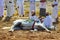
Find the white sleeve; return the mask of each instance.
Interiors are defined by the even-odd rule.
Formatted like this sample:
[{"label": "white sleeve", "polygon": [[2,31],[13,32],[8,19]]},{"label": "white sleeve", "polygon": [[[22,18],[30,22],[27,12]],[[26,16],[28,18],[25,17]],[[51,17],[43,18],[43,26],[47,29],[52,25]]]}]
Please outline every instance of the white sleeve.
[{"label": "white sleeve", "polygon": [[18,0],[16,2],[16,7],[18,7]]}]

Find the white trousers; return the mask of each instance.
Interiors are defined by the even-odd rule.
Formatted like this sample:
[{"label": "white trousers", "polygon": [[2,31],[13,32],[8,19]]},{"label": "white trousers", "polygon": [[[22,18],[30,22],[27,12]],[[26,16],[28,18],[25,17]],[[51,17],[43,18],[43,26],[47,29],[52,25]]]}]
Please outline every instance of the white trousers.
[{"label": "white trousers", "polygon": [[3,15],[4,11],[4,6],[0,6],[0,16],[1,18],[4,14]]},{"label": "white trousers", "polygon": [[35,12],[35,2],[31,2],[33,3],[30,2],[30,10],[29,17],[31,16],[31,11],[34,10]]},{"label": "white trousers", "polygon": [[18,14],[22,16],[23,14],[24,16],[24,5],[22,4],[17,7],[19,7],[18,10]]},{"label": "white trousers", "polygon": [[13,16],[14,12],[15,12],[14,5],[12,5],[11,3],[7,5],[7,12],[6,16],[10,16],[9,17]]},{"label": "white trousers", "polygon": [[56,22],[56,18],[58,17],[58,7],[54,7],[52,11],[52,16],[53,22]]}]

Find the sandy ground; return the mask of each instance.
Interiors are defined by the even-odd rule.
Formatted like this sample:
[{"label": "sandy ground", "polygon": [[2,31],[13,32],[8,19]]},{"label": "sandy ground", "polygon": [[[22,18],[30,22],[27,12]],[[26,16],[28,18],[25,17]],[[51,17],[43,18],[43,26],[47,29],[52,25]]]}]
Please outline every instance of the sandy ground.
[{"label": "sandy ground", "polygon": [[0,40],[60,40],[60,23],[58,24],[57,25],[57,30],[55,31],[51,31],[51,33],[49,33],[45,31],[30,32],[29,30],[21,30],[15,31],[11,33],[12,32],[8,32],[9,29],[1,29],[4,27],[10,27],[12,24],[14,20],[19,19],[19,16],[18,18],[16,17],[12,17],[10,21],[8,22],[6,22],[0,21]]},{"label": "sandy ground", "polygon": [[[18,30],[18,31],[15,31],[11,33],[11,32],[8,32],[9,31],[9,28],[8,29],[2,29],[3,27],[10,27],[12,24],[14,20],[20,19],[20,17],[16,16],[16,17],[12,17],[11,20],[9,22],[3,22],[3,21],[0,21],[0,40],[60,40],[60,23],[59,24],[57,24],[57,30],[56,31],[51,31],[51,33],[49,33],[45,31],[30,32],[29,30]],[[47,12],[51,12],[51,5],[50,2],[47,3],[49,5],[49,7],[47,7]],[[39,8],[38,9],[39,5],[37,5],[38,7],[36,9],[38,11],[37,13],[39,13],[39,11],[38,10],[39,10]],[[29,12],[28,12],[29,10],[25,9],[26,12],[28,14]],[[27,4],[25,5],[25,8],[27,7],[27,6],[26,6]],[[28,5],[28,8],[29,8],[29,5]],[[23,19],[25,19],[24,17]],[[59,9],[60,10],[60,8]],[[48,9],[50,9],[48,10]],[[7,13],[5,12],[5,13]],[[37,3],[38,4],[38,3]],[[49,3],[49,4],[48,3]],[[50,5],[49,4],[50,4]],[[59,13],[60,14],[60,13]],[[27,15],[26,15],[27,16]]]}]

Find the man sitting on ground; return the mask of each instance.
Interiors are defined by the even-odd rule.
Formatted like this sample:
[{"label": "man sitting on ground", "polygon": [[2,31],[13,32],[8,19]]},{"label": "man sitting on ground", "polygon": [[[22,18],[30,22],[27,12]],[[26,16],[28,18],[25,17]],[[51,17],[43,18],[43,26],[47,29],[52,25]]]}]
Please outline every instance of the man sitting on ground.
[{"label": "man sitting on ground", "polygon": [[49,29],[54,29],[55,27],[54,28],[53,23],[51,15],[48,14],[50,13],[46,13],[46,17],[43,22],[44,26]]}]

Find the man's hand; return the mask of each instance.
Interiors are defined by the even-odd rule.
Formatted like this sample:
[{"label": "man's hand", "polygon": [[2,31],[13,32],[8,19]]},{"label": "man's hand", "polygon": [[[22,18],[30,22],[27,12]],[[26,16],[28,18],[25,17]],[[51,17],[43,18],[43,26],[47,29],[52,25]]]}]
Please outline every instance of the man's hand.
[{"label": "man's hand", "polygon": [[56,6],[52,4],[52,7]]}]

